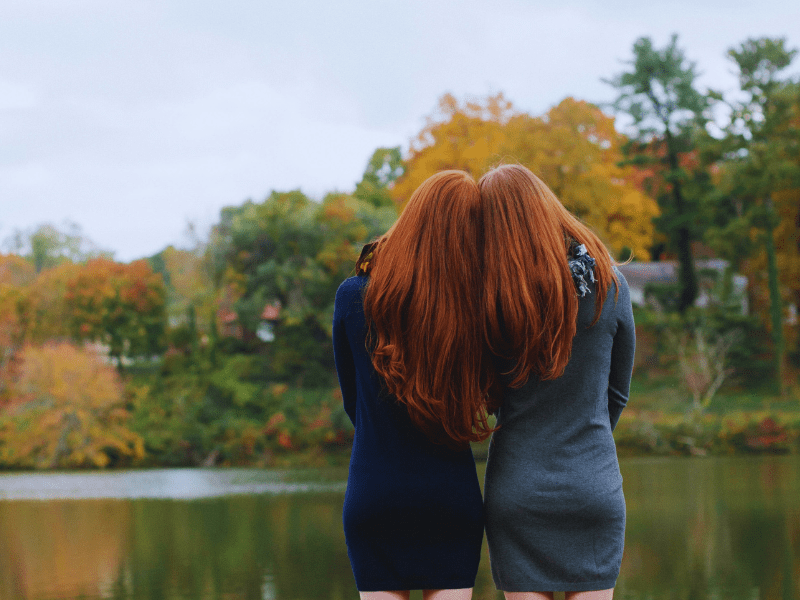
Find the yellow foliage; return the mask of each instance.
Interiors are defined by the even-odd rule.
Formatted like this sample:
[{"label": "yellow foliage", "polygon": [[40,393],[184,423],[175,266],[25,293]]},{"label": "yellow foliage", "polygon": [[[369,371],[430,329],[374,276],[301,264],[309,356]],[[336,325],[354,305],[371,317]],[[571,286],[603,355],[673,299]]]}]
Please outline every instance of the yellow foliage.
[{"label": "yellow foliage", "polygon": [[440,99],[437,113],[412,143],[404,175],[396,182],[392,192],[398,203],[403,204],[425,179],[442,169],[460,169],[468,172],[477,179],[494,166],[504,163],[517,163],[525,165],[545,181],[568,209],[590,226],[615,254],[629,248],[641,260],[648,260],[654,230],[652,219],[659,214],[657,203],[639,189],[634,168],[617,166],[622,159],[621,147],[626,139],[614,129],[614,120],[592,104],[568,97],[541,117],[514,112],[511,104],[500,94],[479,102],[467,102],[462,106],[449,94]]},{"label": "yellow foliage", "polygon": [[169,280],[167,305],[171,322],[180,322],[186,318],[188,306],[194,306],[198,319],[198,327],[202,330],[207,330],[209,325],[208,320],[213,311],[218,305],[220,298],[216,297],[214,284],[211,279],[205,259],[196,252],[178,249],[170,246],[162,250],[162,257]]},{"label": "yellow foliage", "polygon": [[0,284],[6,284],[16,286],[24,286],[30,283],[36,276],[36,272],[34,266],[28,261],[22,257],[14,254],[4,255],[0,254]]},{"label": "yellow foliage", "polygon": [[61,339],[69,337],[69,323],[70,315],[65,298],[68,284],[81,271],[81,265],[65,261],[54,267],[42,270],[28,288],[29,293],[30,311],[28,334],[28,339],[38,343],[53,339]]},{"label": "yellow foliage", "polygon": [[129,462],[144,458],[143,440],[124,426],[129,416],[124,408],[123,385],[116,371],[99,356],[66,343],[51,343],[40,347],[26,345],[20,353],[17,374],[9,388],[14,401],[0,414],[0,464],[27,467],[105,467],[114,459]]}]

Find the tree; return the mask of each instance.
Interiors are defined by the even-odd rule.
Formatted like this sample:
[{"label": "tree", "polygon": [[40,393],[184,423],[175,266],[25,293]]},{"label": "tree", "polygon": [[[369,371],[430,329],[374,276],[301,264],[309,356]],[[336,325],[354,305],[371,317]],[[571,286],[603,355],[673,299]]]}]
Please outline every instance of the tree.
[{"label": "tree", "polygon": [[625,138],[615,131],[613,119],[592,104],[567,98],[540,117],[515,112],[510,102],[501,95],[490,97],[482,102],[475,101],[459,104],[452,96],[446,95],[440,100],[438,112],[413,142],[404,173],[391,190],[398,202],[403,203],[426,178],[442,169],[461,169],[478,178],[494,166],[503,162],[516,162],[527,166],[548,184],[568,209],[585,221],[618,256],[632,252],[638,258],[648,258],[653,232],[652,220],[658,213],[657,204],[639,189],[636,168],[620,165]]},{"label": "tree", "polygon": [[627,140],[615,130],[613,119],[589,102],[566,98],[540,118],[520,115],[511,118],[505,128],[508,132],[507,139],[501,147],[502,154],[513,157],[541,176],[567,208],[592,228],[618,257],[632,254],[638,259],[647,261],[653,237],[653,221],[660,213],[655,201],[641,190],[638,184],[640,175],[633,165],[620,165],[623,157],[622,148]]},{"label": "tree", "polygon": [[514,114],[512,104],[501,93],[487,98],[484,102],[470,101],[460,104],[454,96],[447,94],[440,98],[435,115],[428,118],[427,124],[412,142],[408,158],[404,161],[405,171],[395,184],[391,192],[398,204],[403,205],[422,182],[435,173],[447,169],[464,170],[477,179],[494,164],[502,161],[501,150],[503,127]]},{"label": "tree", "polygon": [[698,237],[698,197],[692,197],[686,192],[692,178],[681,158],[695,150],[695,134],[704,124],[708,101],[695,87],[696,72],[694,63],[687,61],[677,42],[676,34],[663,49],[654,48],[651,38],[643,37],[635,42],[633,48],[634,59],[628,62],[630,69],[606,81],[620,92],[613,105],[616,110],[632,118],[630,143],[624,148],[630,163],[652,167],[654,176],[658,181],[654,187],[662,213],[656,224],[665,234],[678,256],[680,289],[679,308],[682,313],[693,304],[698,292],[698,285],[691,247],[691,242]]},{"label": "tree", "polygon": [[770,320],[775,351],[776,372],[782,391],[785,386],[785,341],[783,331],[783,316],[776,231],[783,230],[797,231],[797,211],[784,211],[790,222],[781,228],[781,212],[775,205],[795,196],[800,187],[800,125],[797,112],[800,107],[800,89],[796,83],[778,78],[791,63],[798,50],[786,48],[786,39],[752,38],[727,52],[737,68],[741,94],[730,106],[730,119],[718,144],[721,157],[719,192],[714,207],[716,222],[710,233],[710,238],[734,260],[738,261],[760,249],[764,250],[769,292]]},{"label": "tree", "polygon": [[89,261],[66,285],[66,297],[70,327],[75,339],[99,342],[109,347],[109,353],[121,368],[123,355],[129,357],[151,355],[163,350],[165,322],[165,300],[166,294],[161,276],[152,272],[147,262],[141,259],[128,264],[118,263],[102,258]]},{"label": "tree", "polygon": [[4,255],[0,254],[0,284],[5,284],[20,287],[30,284],[36,278],[36,272],[32,265],[21,256],[13,254]]},{"label": "tree", "polygon": [[199,327],[201,331],[208,331],[210,327],[209,318],[216,304],[216,296],[205,254],[206,246],[201,246],[194,250],[186,250],[169,246],[148,260],[154,272],[159,273],[163,278],[167,294],[166,310],[170,326],[185,324],[189,312],[193,310],[199,317]]},{"label": "tree", "polygon": [[404,167],[399,146],[391,148],[378,148],[373,154],[369,161],[361,181],[357,185],[353,196],[361,201],[370,203],[377,208],[394,206],[394,202],[390,192],[391,187],[397,178],[404,174]]},{"label": "tree", "polygon": [[4,243],[16,254],[23,256],[33,264],[37,273],[47,268],[53,267],[64,261],[79,262],[84,262],[92,258],[103,256],[109,257],[110,253],[100,249],[82,233],[81,228],[75,223],[65,222],[64,227],[65,231],[49,223],[42,224],[32,230],[24,231],[18,230]]},{"label": "tree", "polygon": [[124,407],[123,387],[118,375],[96,355],[63,342],[37,347],[28,345],[22,350],[18,372],[11,385],[13,401],[0,415],[0,463],[6,466],[48,468],[63,467],[104,467],[114,463],[129,463],[144,457],[143,439],[126,428],[128,414]]},{"label": "tree", "polygon": [[[314,385],[327,385],[333,376],[332,352],[330,334],[336,289],[343,279],[352,274],[356,259],[364,243],[387,230],[397,217],[394,206],[379,207],[346,194],[328,194],[321,203],[313,202],[299,191],[273,193],[261,204],[249,201],[238,207],[227,207],[222,210],[220,223],[213,228],[209,260],[214,267],[216,284],[230,294],[234,310],[247,338],[267,357],[269,373],[264,375],[287,381],[311,380]],[[267,348],[257,346],[254,337],[267,304],[281,306],[274,339]]]}]

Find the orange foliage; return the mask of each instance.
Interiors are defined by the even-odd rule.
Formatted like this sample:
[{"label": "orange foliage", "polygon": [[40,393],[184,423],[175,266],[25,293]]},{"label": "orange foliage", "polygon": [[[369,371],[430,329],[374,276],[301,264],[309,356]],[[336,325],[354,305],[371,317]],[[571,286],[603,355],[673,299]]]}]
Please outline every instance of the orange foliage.
[{"label": "orange foliage", "polygon": [[116,371],[95,354],[62,342],[38,347],[26,345],[20,353],[18,370],[9,387],[13,401],[0,416],[0,464],[19,467],[106,467],[113,460],[127,462],[144,458],[143,440],[125,427],[129,415],[124,408],[123,385]]},{"label": "orange foliage", "polygon": [[626,139],[614,129],[614,120],[592,104],[568,97],[541,117],[515,112],[510,103],[500,94],[484,101],[459,104],[451,95],[444,96],[440,101],[437,114],[412,143],[404,176],[397,180],[392,192],[399,204],[405,202],[416,187],[433,173],[445,169],[462,169],[478,178],[492,167],[504,163],[521,163],[542,178],[566,207],[594,230],[611,250],[618,253],[627,246],[640,259],[647,260],[654,230],[652,220],[659,212],[656,202],[641,191],[639,175],[635,168],[617,166],[622,159],[621,148]]},{"label": "orange foliage", "polygon": [[103,258],[99,258],[82,265],[75,275],[67,282],[65,298],[73,333],[77,338],[101,342],[108,345],[112,356],[139,355],[154,351],[164,327],[166,293],[161,275],[154,273],[144,259],[127,264],[119,263]]},{"label": "orange foliage", "polygon": [[27,297],[25,290],[5,283],[0,283],[0,409],[11,400],[9,389],[9,385],[14,375],[16,363],[16,354],[24,338],[25,326],[24,314],[27,306]]},{"label": "orange foliage", "polygon": [[30,283],[36,276],[35,269],[31,263],[22,257],[14,254],[6,255],[0,254],[0,284],[6,284],[16,286],[24,286]]}]

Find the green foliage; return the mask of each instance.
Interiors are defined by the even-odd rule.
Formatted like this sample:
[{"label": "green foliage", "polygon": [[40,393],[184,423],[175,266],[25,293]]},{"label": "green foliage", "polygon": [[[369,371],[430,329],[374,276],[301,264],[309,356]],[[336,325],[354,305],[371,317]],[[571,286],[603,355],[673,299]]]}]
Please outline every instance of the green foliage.
[{"label": "green foliage", "polygon": [[98,342],[108,346],[110,356],[114,357],[120,366],[122,357],[150,356],[163,350],[165,324],[165,291],[162,278],[152,272],[148,264],[142,260],[124,264],[100,258],[91,260],[80,268],[66,286],[65,302],[73,337],[77,340]]},{"label": "green foliage", "polygon": [[201,352],[199,360],[176,354],[165,359],[162,371],[158,374],[133,378],[129,386],[133,406],[131,428],[143,437],[149,463],[165,465],[260,464],[269,465],[288,453],[306,452],[310,450],[336,452],[348,449],[352,436],[352,427],[342,407],[337,388],[289,389],[288,385],[271,383],[264,368],[263,356],[244,354],[224,355],[214,367]]},{"label": "green foliage", "polygon": [[730,118],[722,138],[712,145],[720,157],[721,176],[710,203],[713,225],[706,236],[712,245],[736,264],[762,250],[765,254],[769,291],[770,320],[775,351],[775,369],[778,385],[784,387],[785,350],[782,303],[775,232],[781,224],[780,213],[775,209],[774,199],[778,192],[800,188],[800,138],[797,120],[797,108],[800,104],[800,88],[797,83],[779,78],[779,74],[791,64],[798,50],[787,48],[785,39],[751,38],[727,53],[736,66],[742,94],[730,105]]},{"label": "green foliage", "polygon": [[[660,367],[677,372],[675,338],[685,332],[702,330],[711,340],[734,336],[737,341],[728,349],[726,365],[732,370],[723,389],[737,386],[755,390],[763,389],[764,383],[772,371],[768,332],[757,315],[742,315],[740,306],[735,303],[727,304],[717,302],[703,308],[692,308],[681,314],[674,312],[657,312],[645,309],[636,311],[637,330],[644,336],[656,340],[655,350],[660,359]],[[665,304],[676,303],[677,295],[675,287],[662,286],[657,289]],[[663,386],[675,386],[677,382],[664,382]]]},{"label": "green foliage", "polygon": [[[236,296],[234,309],[245,331],[244,338],[251,341],[251,350],[264,355],[264,366],[276,382],[284,381],[307,387],[327,386],[335,384],[330,333],[336,289],[343,279],[352,274],[355,261],[364,242],[386,231],[397,216],[393,206],[378,207],[345,194],[328,194],[321,203],[315,203],[298,191],[284,193],[273,192],[263,203],[248,202],[241,206],[223,209],[220,223],[215,229],[209,252],[219,285],[232,287]],[[280,306],[280,316],[275,328],[275,342],[259,344],[254,334],[262,320],[262,312],[267,304]]]},{"label": "green foliage", "polygon": [[654,221],[658,230],[666,236],[669,246],[678,254],[680,290],[678,309],[683,312],[692,305],[699,293],[690,242],[699,237],[699,198],[708,183],[708,176],[696,167],[691,157],[696,148],[696,139],[707,120],[708,99],[695,88],[697,74],[695,64],[686,60],[683,50],[678,47],[677,35],[673,35],[669,43],[662,49],[656,49],[649,37],[638,38],[633,47],[634,60],[629,61],[630,69],[605,82],[618,89],[619,94],[613,105],[617,111],[628,115],[632,120],[630,143],[624,149],[629,162],[651,170],[647,188],[657,198],[662,214]]},{"label": "green foliage", "polygon": [[47,268],[51,268],[65,261],[74,262],[82,262],[102,256],[110,258],[110,253],[99,249],[93,242],[83,235],[79,226],[68,222],[65,226],[66,232],[49,223],[42,224],[32,230],[24,231],[18,230],[4,243],[15,252],[23,256],[33,264],[37,273]]},{"label": "green foliage", "polygon": [[697,456],[742,454],[784,454],[800,452],[800,421],[796,414],[762,412],[747,413],[741,412],[730,413],[723,417],[709,415],[693,421],[661,414],[652,414],[645,417],[624,412],[614,433],[617,450],[620,456],[649,455],[674,455]]},{"label": "green foliage", "polygon": [[405,168],[400,151],[400,146],[390,148],[378,148],[373,154],[369,161],[361,181],[357,185],[353,194],[355,198],[373,205],[377,208],[386,207],[394,207],[394,201],[390,193],[390,189],[395,180],[404,174]]},{"label": "green foliage", "polygon": [[694,86],[697,75],[695,64],[686,60],[683,50],[678,47],[678,39],[675,33],[663,49],[656,49],[649,37],[640,37],[633,45],[634,59],[628,62],[632,69],[606,81],[621,92],[614,104],[615,109],[629,115],[633,120],[634,140],[643,143],[664,136],[670,136],[678,143],[687,143],[686,136],[702,118],[709,102]]}]

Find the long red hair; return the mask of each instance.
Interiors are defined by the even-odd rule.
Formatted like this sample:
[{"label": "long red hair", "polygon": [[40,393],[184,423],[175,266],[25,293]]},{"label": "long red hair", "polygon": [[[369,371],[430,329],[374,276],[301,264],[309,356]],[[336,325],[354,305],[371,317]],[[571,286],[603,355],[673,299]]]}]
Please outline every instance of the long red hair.
[{"label": "long red hair", "polygon": [[485,407],[493,373],[486,365],[488,355],[483,340],[483,281],[482,277],[483,225],[479,188],[473,178],[464,171],[439,172],[428,179],[414,192],[397,221],[372,247],[368,256],[359,263],[359,270],[368,270],[370,279],[366,287],[364,305],[373,365],[391,394],[406,406],[412,422],[432,440],[458,447],[488,438],[493,429],[488,425]]},{"label": "long red hair", "polygon": [[572,240],[585,245],[590,256],[595,259],[595,323],[599,317],[610,282],[618,283],[608,251],[598,237],[566,209],[548,187],[528,169],[520,165],[502,165],[486,173],[479,181],[485,227],[484,320],[485,341],[492,353],[511,362],[508,386],[519,387],[533,374],[544,380],[561,377],[569,359],[574,335],[579,301],[568,263],[567,254]]}]

